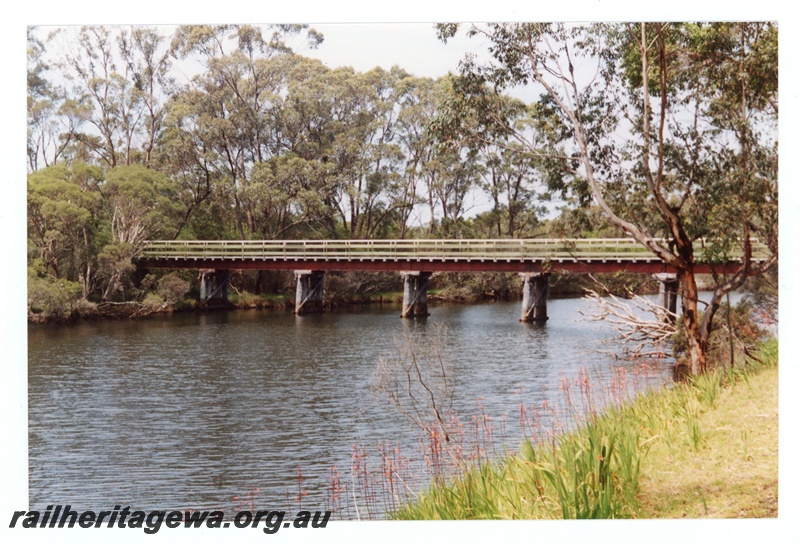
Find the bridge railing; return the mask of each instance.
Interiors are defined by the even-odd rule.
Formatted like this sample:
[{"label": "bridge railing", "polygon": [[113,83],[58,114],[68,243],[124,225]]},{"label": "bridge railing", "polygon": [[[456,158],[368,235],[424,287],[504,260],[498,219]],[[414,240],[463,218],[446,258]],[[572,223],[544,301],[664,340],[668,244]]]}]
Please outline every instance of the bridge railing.
[{"label": "bridge railing", "polygon": [[[482,260],[540,261],[549,260],[595,260],[648,261],[659,260],[646,248],[631,238],[595,238],[589,239],[503,239],[481,240],[291,240],[203,241],[148,241],[140,256],[146,259],[221,259],[244,260],[455,260],[461,261]],[[754,246],[754,259],[766,258],[770,253],[764,244],[756,242]],[[702,242],[697,242],[695,250],[699,252],[702,248]],[[739,255],[728,255],[731,260],[740,259]]]}]

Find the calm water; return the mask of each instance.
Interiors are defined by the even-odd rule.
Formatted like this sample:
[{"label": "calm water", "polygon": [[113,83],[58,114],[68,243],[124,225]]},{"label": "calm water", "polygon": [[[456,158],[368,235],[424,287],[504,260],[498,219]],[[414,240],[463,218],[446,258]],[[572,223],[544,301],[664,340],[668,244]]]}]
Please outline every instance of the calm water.
[{"label": "calm water", "polygon": [[[519,303],[432,307],[429,319],[414,322],[400,319],[398,307],[373,307],[299,318],[285,312],[243,311],[175,315],[135,321],[107,321],[69,326],[29,327],[29,454],[30,508],[44,509],[47,504],[71,504],[74,509],[109,509],[118,504],[144,509],[231,509],[239,497],[258,487],[258,508],[290,508],[298,492],[298,466],[302,474],[303,505],[322,507],[331,467],[336,466],[344,482],[350,481],[352,446],[359,443],[377,461],[377,443],[400,444],[408,457],[419,449],[414,426],[372,395],[369,388],[378,359],[395,353],[395,343],[406,331],[437,336],[441,325],[447,328],[444,350],[455,385],[455,408],[466,422],[481,404],[511,448],[519,442],[518,406],[559,402],[563,378],[575,379],[581,367],[598,380],[611,379],[620,363],[593,351],[611,333],[596,323],[581,321],[578,311],[587,304],[580,299],[549,300],[546,326],[518,323]],[[672,366],[665,360],[646,378],[652,386],[670,379]]]}]

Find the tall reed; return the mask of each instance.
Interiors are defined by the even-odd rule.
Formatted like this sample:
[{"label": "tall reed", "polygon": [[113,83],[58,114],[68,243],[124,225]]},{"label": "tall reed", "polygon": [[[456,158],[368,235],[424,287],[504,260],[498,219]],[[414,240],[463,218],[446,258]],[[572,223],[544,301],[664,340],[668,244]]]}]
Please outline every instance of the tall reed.
[{"label": "tall reed", "polygon": [[[611,386],[612,396],[601,416],[594,408],[594,397],[583,393],[589,390],[590,384],[583,383],[582,403],[588,412],[570,411],[581,426],[559,435],[540,432],[539,415],[521,406],[520,424],[529,434],[517,453],[499,462],[487,462],[469,469],[447,484],[435,483],[419,498],[396,511],[393,517],[400,519],[626,518],[639,516],[638,497],[642,464],[651,446],[659,441],[678,449],[685,443],[697,451],[704,447],[704,432],[700,423],[700,414],[714,407],[726,387],[743,380],[761,366],[777,365],[777,340],[771,340],[763,345],[759,352],[761,363],[744,367],[733,373],[726,369],[721,369],[662,390],[637,393],[632,402],[622,402],[623,383]],[[571,393],[565,384],[562,389],[569,402]]]}]

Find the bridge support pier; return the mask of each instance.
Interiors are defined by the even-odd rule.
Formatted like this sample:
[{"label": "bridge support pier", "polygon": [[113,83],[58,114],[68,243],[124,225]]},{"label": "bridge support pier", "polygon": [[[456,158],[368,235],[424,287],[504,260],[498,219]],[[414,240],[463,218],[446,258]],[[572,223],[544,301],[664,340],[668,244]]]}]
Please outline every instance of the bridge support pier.
[{"label": "bridge support pier", "polygon": [[228,289],[230,282],[231,270],[200,270],[200,306],[219,305],[228,305]]},{"label": "bridge support pier", "polygon": [[321,313],[323,310],[323,297],[324,271],[314,270],[296,270],[294,273],[297,281],[295,309],[294,311],[295,315],[301,315],[313,313]]},{"label": "bridge support pier", "polygon": [[402,318],[408,318],[425,317],[430,315],[427,306],[427,285],[432,272],[401,272],[404,284],[404,288],[403,307],[401,315]]},{"label": "bridge support pier", "polygon": [[[679,281],[676,274],[672,273],[662,273],[654,275],[660,284],[659,289],[659,304],[673,315],[675,315],[677,310],[677,296],[679,285]],[[674,321],[673,317],[667,317],[667,320]]]},{"label": "bridge support pier", "polygon": [[547,309],[548,279],[551,274],[548,272],[539,272],[537,273],[523,273],[519,275],[523,278],[523,297],[520,321],[525,322],[542,322],[548,320]]}]

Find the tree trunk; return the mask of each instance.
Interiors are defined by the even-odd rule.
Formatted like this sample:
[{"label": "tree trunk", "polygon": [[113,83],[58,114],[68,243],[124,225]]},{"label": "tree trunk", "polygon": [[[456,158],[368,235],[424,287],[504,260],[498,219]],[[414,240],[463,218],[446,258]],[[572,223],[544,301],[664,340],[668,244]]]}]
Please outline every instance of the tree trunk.
[{"label": "tree trunk", "polygon": [[118,271],[115,270],[110,278],[105,290],[103,293],[102,298],[103,301],[109,301],[113,295],[117,290],[118,279],[120,275]]},{"label": "tree trunk", "polygon": [[683,323],[687,341],[687,351],[691,365],[691,374],[695,375],[705,372],[706,364],[705,343],[702,336],[698,321],[698,291],[693,267],[690,263],[689,268],[679,271],[678,276],[681,287],[681,295]]}]

